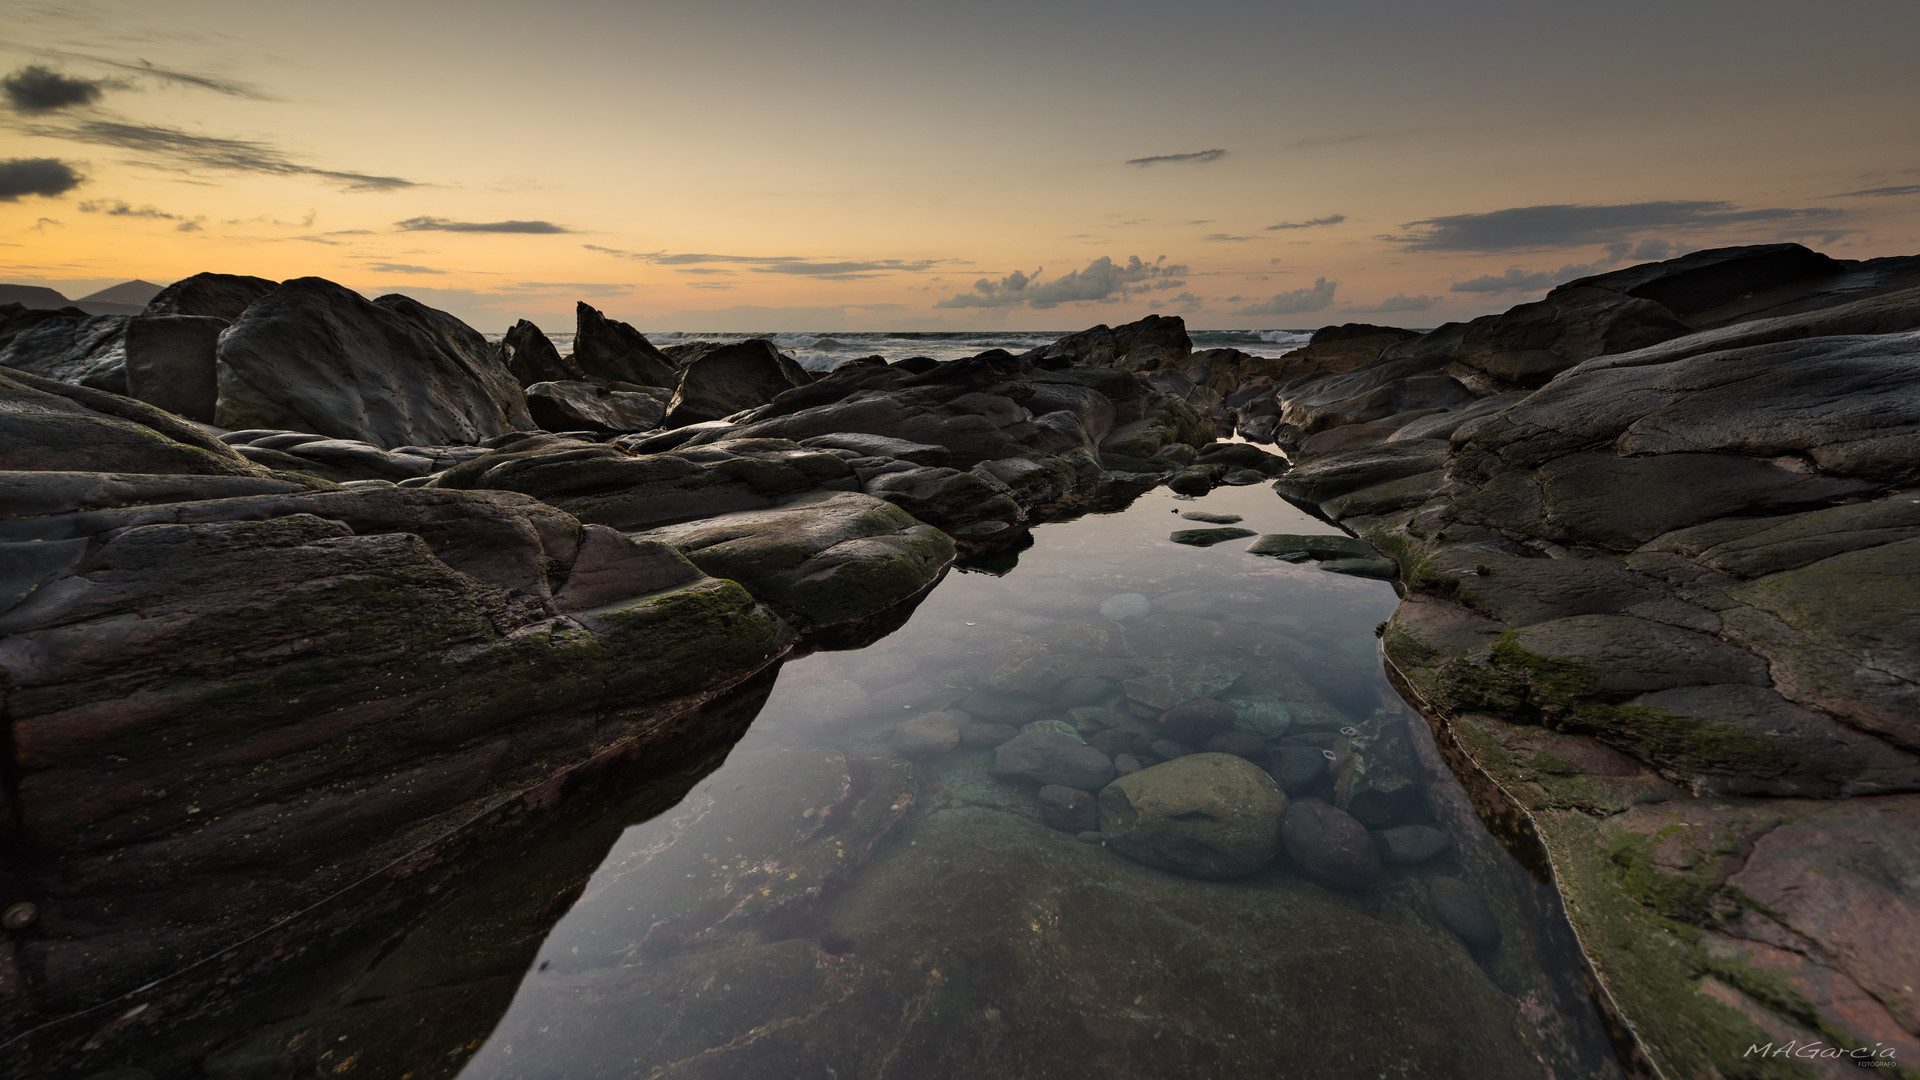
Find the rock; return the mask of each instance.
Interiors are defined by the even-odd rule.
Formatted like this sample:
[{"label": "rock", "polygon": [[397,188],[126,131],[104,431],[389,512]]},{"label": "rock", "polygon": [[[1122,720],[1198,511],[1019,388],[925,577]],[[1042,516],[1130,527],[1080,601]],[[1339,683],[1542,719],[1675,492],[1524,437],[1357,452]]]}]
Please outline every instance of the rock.
[{"label": "rock", "polygon": [[1042,821],[1047,827],[1060,831],[1078,834],[1099,829],[1099,813],[1094,796],[1086,791],[1058,785],[1046,785],[1041,788],[1038,795]]},{"label": "rock", "polygon": [[1173,542],[1189,546],[1207,547],[1228,541],[1257,535],[1253,530],[1242,528],[1241,527],[1177,530],[1168,537]]},{"label": "rock", "polygon": [[[1216,475],[1211,469],[1201,468],[1194,468],[1180,471],[1166,481],[1166,486],[1175,493],[1192,496],[1206,495],[1214,486]],[[1252,535],[1251,531],[1243,531],[1243,535]],[[1209,530],[1194,530],[1194,532],[1205,532]]]},{"label": "rock", "polygon": [[1270,863],[1277,851],[1280,823],[1288,801],[1264,772],[1244,759],[1224,754],[1196,754],[1123,776],[1102,790],[1099,797],[1100,830],[1107,843],[1126,857],[1151,866],[1201,878],[1228,878],[1246,875]]},{"label": "rock", "polygon": [[1230,754],[1244,758],[1256,764],[1265,767],[1273,752],[1266,742],[1258,736],[1244,731],[1227,731],[1211,736],[1200,746],[1203,752]]},{"label": "rock", "polygon": [[1425,862],[1449,850],[1452,846],[1451,838],[1439,830],[1429,826],[1406,825],[1380,830],[1374,835],[1382,860],[1391,864],[1410,865]]},{"label": "rock", "polygon": [[1065,367],[1071,364],[1083,364],[1096,367],[1124,367],[1128,370],[1149,371],[1162,364],[1184,360],[1193,352],[1182,318],[1150,315],[1143,319],[1114,329],[1101,325],[1062,338],[1048,345],[1036,348],[1023,357],[1042,367]]},{"label": "rock", "polygon": [[1098,845],[1104,844],[1104,837],[1095,829],[1081,832],[1077,834],[1076,838],[1083,843]]},{"label": "rock", "polygon": [[[563,359],[546,335],[532,322],[523,319],[517,321],[505,334],[502,341],[505,365],[509,371],[523,387],[531,388],[535,384],[551,382],[575,382],[583,379],[583,373],[570,357]],[[542,423],[549,430],[573,430],[568,428],[552,427]]]},{"label": "rock", "polygon": [[1100,614],[1115,622],[1124,622],[1130,619],[1142,618],[1151,612],[1152,606],[1147,597],[1138,593],[1121,593],[1110,597],[1100,604]]},{"label": "rock", "polygon": [[1545,299],[1471,321],[1446,370],[1486,393],[1539,387],[1560,372],[1592,357],[1631,351],[1689,333],[1690,328],[1669,309],[1656,302],[1603,289],[1570,285],[1554,289]]},{"label": "rock", "polygon": [[128,321],[126,331],[126,394],[188,419],[206,423],[213,422],[218,393],[217,344],[221,333],[229,324],[220,318],[185,315],[138,315]]},{"label": "rock", "polygon": [[1443,925],[1469,946],[1484,948],[1497,945],[1501,938],[1498,922],[1475,890],[1463,880],[1451,877],[1435,877],[1428,882],[1429,896],[1435,912]]},{"label": "rock", "polygon": [[1074,724],[1057,718],[1043,718],[1025,724],[1020,728],[1021,734],[1059,734],[1070,738],[1077,742],[1086,742]]},{"label": "rock", "polygon": [[579,381],[541,381],[525,387],[528,412],[537,427],[554,432],[591,431],[615,433],[630,433],[650,430],[659,427],[666,407],[658,393],[613,390],[604,385]]},{"label": "rock", "polygon": [[1380,856],[1370,835],[1362,824],[1343,811],[1316,798],[1299,798],[1289,803],[1280,830],[1280,838],[1290,859],[1311,879],[1326,887],[1346,891],[1362,891],[1369,887],[1381,874]]},{"label": "rock", "polygon": [[1054,708],[1065,710],[1077,707],[1101,704],[1111,699],[1118,689],[1114,682],[1104,677],[1083,675],[1069,678],[1054,688],[1050,699]]},{"label": "rock", "polygon": [[105,315],[87,316],[76,311],[71,315],[60,313],[31,320],[30,324],[16,331],[0,353],[0,366],[47,378],[120,394],[126,391],[124,336],[128,315]]},{"label": "rock", "polygon": [[1169,761],[1189,755],[1193,752],[1187,747],[1167,739],[1158,739],[1148,742],[1148,751],[1151,756],[1162,761]]},{"label": "rock", "polygon": [[1250,553],[1278,558],[1291,562],[1302,562],[1307,560],[1352,559],[1367,559],[1376,557],[1377,553],[1370,543],[1351,536],[1333,535],[1264,534],[1246,549]]},{"label": "rock", "polygon": [[141,401],[0,367],[0,472],[75,472],[264,477],[265,473],[195,425]]},{"label": "rock", "polygon": [[679,372],[675,364],[629,324],[609,319],[586,302],[576,304],[576,333],[570,367],[578,369],[580,378],[592,378],[650,386],[672,387],[678,382]]},{"label": "rock", "polygon": [[997,747],[1013,739],[1019,735],[1018,729],[1011,725],[1002,723],[971,723],[960,726],[959,731],[960,744],[968,748],[979,749],[988,749]]},{"label": "rock", "polygon": [[940,527],[950,529],[992,520],[1014,523],[1025,520],[1025,512],[1006,486],[989,477],[944,467],[919,467],[875,475],[862,486],[868,494],[894,503],[916,518]]},{"label": "rock", "polygon": [[1142,764],[1132,754],[1116,754],[1113,759],[1117,776],[1125,776],[1142,770]]},{"label": "rock", "polygon": [[945,446],[919,443],[877,435],[853,433],[834,433],[800,440],[803,446],[852,451],[864,457],[888,458],[923,466],[942,467],[950,465],[953,455]]},{"label": "rock", "polygon": [[1025,724],[1041,711],[1042,703],[1024,692],[982,687],[968,693],[956,706],[975,717],[993,721],[1011,721]]},{"label": "rock", "polygon": [[257,301],[221,336],[218,351],[219,390],[214,422],[225,428],[291,428],[383,446],[467,444],[533,425],[522,391],[481,335],[451,316],[395,294],[370,302],[350,290],[317,277],[291,280]]},{"label": "rock", "polygon": [[1190,510],[1179,513],[1181,518],[1219,525],[1230,525],[1240,523],[1243,519],[1241,515],[1216,513],[1196,510]]},{"label": "rock", "polygon": [[1112,758],[1116,758],[1131,749],[1134,736],[1118,728],[1109,728],[1094,733],[1086,737],[1085,742]]},{"label": "rock", "polygon": [[276,282],[258,277],[203,272],[175,282],[163,289],[148,302],[145,310],[148,315],[180,315],[218,318],[230,324],[237,321],[248,307],[278,287]]},{"label": "rock", "polygon": [[944,712],[933,712],[904,721],[893,729],[888,741],[895,751],[909,758],[933,757],[955,749],[961,742],[961,727],[952,714]]},{"label": "rock", "polygon": [[1317,746],[1280,746],[1273,750],[1270,758],[1272,774],[1283,790],[1290,796],[1300,796],[1317,786],[1327,773],[1328,753]]},{"label": "rock", "polygon": [[1231,706],[1212,698],[1193,698],[1164,711],[1157,718],[1158,729],[1169,739],[1190,746],[1197,746],[1233,727],[1237,715]]},{"label": "rock", "polygon": [[1057,785],[1084,790],[1099,790],[1114,778],[1114,766],[1106,755],[1071,736],[1055,733],[1022,734],[997,747],[991,771],[994,776],[1019,779],[1043,785]]},{"label": "rock", "polygon": [[782,392],[813,383],[807,373],[764,338],[717,346],[689,362],[681,371],[663,423],[667,428],[716,420],[769,403]]}]

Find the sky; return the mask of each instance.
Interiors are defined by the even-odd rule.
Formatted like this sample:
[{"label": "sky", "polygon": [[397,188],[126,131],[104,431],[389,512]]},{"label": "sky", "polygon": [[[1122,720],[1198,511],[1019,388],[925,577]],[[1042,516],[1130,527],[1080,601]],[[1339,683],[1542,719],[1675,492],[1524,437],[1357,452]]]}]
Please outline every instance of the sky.
[{"label": "sky", "polygon": [[1074,329],[1162,312],[1202,329],[1307,328],[1350,320],[1427,327],[1536,299],[1558,281],[1707,246],[1794,241],[1849,259],[1920,252],[1920,3],[1898,0],[1612,3],[1362,0],[1335,3],[788,0],[368,2],[0,2],[0,281],[51,286],[73,297],[134,277],[163,284],[205,269],[273,278],[322,275],[372,295],[401,291],[494,332],[523,317],[567,331],[576,299],[651,330]]}]

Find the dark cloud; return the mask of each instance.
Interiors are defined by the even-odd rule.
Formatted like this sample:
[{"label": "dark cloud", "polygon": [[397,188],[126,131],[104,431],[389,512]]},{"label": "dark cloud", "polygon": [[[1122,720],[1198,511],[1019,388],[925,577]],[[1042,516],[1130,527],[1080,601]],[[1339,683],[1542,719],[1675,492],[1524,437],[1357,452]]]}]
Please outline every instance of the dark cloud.
[{"label": "dark cloud", "polygon": [[573,230],[545,221],[535,220],[528,221],[512,220],[494,222],[463,222],[428,216],[420,216],[397,222],[395,226],[403,231],[440,231],[465,233],[564,234]]},{"label": "dark cloud", "polygon": [[[252,85],[216,77],[160,67],[147,60],[122,61],[85,53],[48,50],[50,55],[96,64],[145,76],[162,83],[174,84],[231,96],[267,101],[280,100]],[[128,84],[118,80],[101,80],[101,86],[117,88],[124,87]]]},{"label": "dark cloud", "polygon": [[1317,278],[1313,286],[1275,294],[1266,301],[1256,303],[1235,312],[1242,315],[1282,315],[1299,314],[1319,311],[1331,306],[1339,282],[1322,277]]},{"label": "dark cloud", "polygon": [[1227,155],[1228,150],[1215,148],[1197,152],[1143,157],[1126,160],[1125,165],[1140,167],[1146,167],[1158,164],[1185,163],[1209,163],[1220,159]]},{"label": "dark cloud", "polygon": [[1406,227],[1419,230],[1411,235],[1387,238],[1404,244],[1404,250],[1489,252],[1565,247],[1619,240],[1626,234],[1647,229],[1708,228],[1747,224],[1804,222],[1836,215],[1842,211],[1825,208],[1796,209],[1772,208],[1741,210],[1724,201],[1659,201],[1611,205],[1558,204],[1512,208],[1485,213],[1443,216],[1412,222]]},{"label": "dark cloud", "polygon": [[163,211],[151,205],[136,207],[119,200],[88,200],[77,205],[81,212],[104,214],[108,216],[146,218],[165,220],[185,220],[178,215]]},{"label": "dark cloud", "polygon": [[319,168],[289,158],[281,150],[261,142],[200,135],[174,128],[115,120],[101,119],[62,125],[32,125],[19,128],[25,134],[114,147],[148,155],[148,166],[194,175],[208,169],[316,179],[338,185],[348,191],[385,191],[416,186],[413,182],[401,178]]},{"label": "dark cloud", "polygon": [[1206,235],[1203,240],[1214,242],[1241,242],[1254,240],[1253,236],[1236,235],[1220,233]]},{"label": "dark cloud", "polygon": [[70,191],[84,182],[84,177],[68,164],[54,158],[13,158],[0,161],[0,202],[13,202],[24,196],[35,195],[50,197],[58,196]]},{"label": "dark cloud", "polygon": [[1265,227],[1268,231],[1287,230],[1293,230],[1334,225],[1344,222],[1348,218],[1343,214],[1334,214],[1315,218],[1300,222],[1283,222]]},{"label": "dark cloud", "polygon": [[109,84],[108,80],[95,80],[71,77],[38,65],[30,65],[12,73],[0,80],[0,88],[13,108],[22,113],[34,114],[51,112],[66,108],[89,105],[97,101]]},{"label": "dark cloud", "polygon": [[1124,266],[1103,255],[1084,268],[1048,281],[1039,281],[1044,268],[1029,275],[1017,270],[997,281],[980,278],[971,290],[934,303],[935,308],[986,308],[1026,306],[1037,309],[1050,309],[1064,303],[1093,302],[1116,302],[1127,296],[1152,290],[1178,288],[1186,283],[1180,277],[1188,272],[1188,266],[1164,263],[1164,257],[1150,264],[1133,255]]},{"label": "dark cloud", "polygon": [[1881,187],[1841,193],[1830,197],[1840,198],[1853,197],[1890,197],[1920,194],[1920,185],[1899,185],[1895,186]]},{"label": "dark cloud", "polygon": [[1399,312],[1423,312],[1438,306],[1443,302],[1443,298],[1423,295],[1409,297],[1402,292],[1388,299],[1372,305],[1349,305],[1343,309],[1343,314],[1377,314]]},{"label": "dark cloud", "polygon": [[448,271],[410,264],[383,262],[372,262],[367,264],[367,269],[379,272],[388,273],[418,275],[444,275]]},{"label": "dark cloud", "polygon": [[[920,272],[955,261],[950,259],[833,261],[794,256],[749,256],[703,253],[631,252],[588,244],[583,248],[619,257],[660,265],[680,267],[701,267],[705,264],[740,265],[753,272],[816,277],[829,280],[854,280],[891,273]],[[714,274],[730,272],[717,267],[706,266],[700,269],[683,269],[683,273]]]}]

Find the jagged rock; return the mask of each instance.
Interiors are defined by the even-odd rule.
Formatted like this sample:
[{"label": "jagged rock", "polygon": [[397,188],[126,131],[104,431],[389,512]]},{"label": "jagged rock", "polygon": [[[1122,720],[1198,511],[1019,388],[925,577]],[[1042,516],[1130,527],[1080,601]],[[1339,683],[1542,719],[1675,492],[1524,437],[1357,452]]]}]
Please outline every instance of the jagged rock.
[{"label": "jagged rock", "polygon": [[596,309],[580,301],[576,307],[576,333],[570,367],[578,369],[580,378],[592,378],[650,386],[672,387],[678,381],[678,371],[674,362],[649,342],[642,334],[626,323],[609,319]]},{"label": "jagged rock", "polygon": [[578,381],[535,383],[525,388],[528,411],[535,425],[550,432],[595,431],[614,433],[630,433],[646,431],[659,427],[667,408],[661,390],[626,384],[633,389],[615,389],[603,384]]},{"label": "jagged rock", "polygon": [[121,394],[126,391],[124,336],[129,315],[86,315],[78,313],[24,321],[31,324],[17,331],[0,354],[0,366],[56,380]]},{"label": "jagged rock", "polygon": [[768,403],[784,391],[813,383],[807,373],[777,349],[771,341],[756,339],[717,346],[689,359],[682,368],[664,422],[669,427],[718,420]]},{"label": "jagged rock", "polygon": [[513,430],[533,427],[522,391],[481,335],[453,317],[396,294],[369,302],[358,294],[319,277],[291,280],[256,302],[221,337],[218,350],[219,392],[214,421],[224,428],[293,428],[390,447],[408,444],[469,444]]},{"label": "jagged rock", "polygon": [[[523,319],[517,321],[505,334],[501,343],[506,367],[522,387],[530,388],[536,384],[550,382],[575,382],[584,380],[584,374],[570,356],[563,358],[538,326]],[[549,428],[549,430],[569,430],[562,428]]]}]

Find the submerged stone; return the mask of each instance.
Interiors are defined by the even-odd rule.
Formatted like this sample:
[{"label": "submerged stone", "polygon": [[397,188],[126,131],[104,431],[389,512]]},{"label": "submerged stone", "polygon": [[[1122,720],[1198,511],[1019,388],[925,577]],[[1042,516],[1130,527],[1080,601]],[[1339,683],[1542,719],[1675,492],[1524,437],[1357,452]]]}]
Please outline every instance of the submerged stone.
[{"label": "submerged stone", "polygon": [[1278,848],[1280,822],[1286,808],[1286,798],[1262,770],[1241,758],[1225,754],[1209,753],[1190,755],[1119,778],[1100,792],[1100,831],[1114,849],[1136,861],[1195,877],[1224,878],[1243,876],[1270,863]]}]

